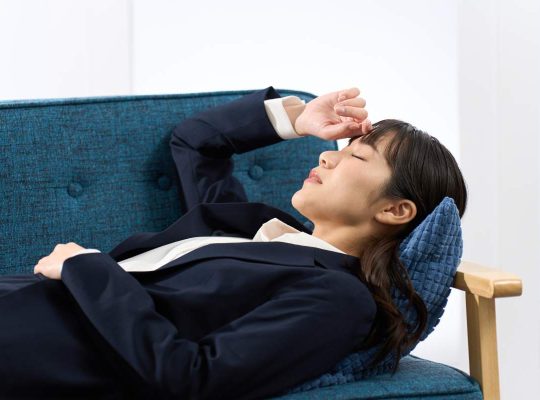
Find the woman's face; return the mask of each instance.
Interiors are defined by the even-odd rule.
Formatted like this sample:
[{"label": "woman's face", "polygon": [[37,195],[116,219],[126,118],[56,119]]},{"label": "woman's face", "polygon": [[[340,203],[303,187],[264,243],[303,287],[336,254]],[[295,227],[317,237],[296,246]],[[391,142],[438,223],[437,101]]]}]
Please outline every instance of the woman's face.
[{"label": "woman's face", "polygon": [[389,135],[384,135],[378,142],[375,147],[361,142],[358,137],[352,138],[349,145],[338,151],[326,151],[320,154],[318,167],[314,169],[323,183],[304,181],[302,188],[293,195],[291,201],[293,206],[303,215],[316,225],[321,224],[329,228],[337,226],[347,226],[356,227],[370,222],[378,209],[380,192],[391,177],[391,170],[384,156],[385,148],[389,139]]}]

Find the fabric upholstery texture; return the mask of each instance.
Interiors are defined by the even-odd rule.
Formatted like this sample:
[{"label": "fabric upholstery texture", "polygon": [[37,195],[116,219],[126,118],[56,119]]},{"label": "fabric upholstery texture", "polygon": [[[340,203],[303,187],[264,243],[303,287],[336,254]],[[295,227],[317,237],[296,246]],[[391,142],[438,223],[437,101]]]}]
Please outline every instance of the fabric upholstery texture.
[{"label": "fabric upholstery texture", "polygon": [[312,390],[272,397],[271,400],[329,400],[392,399],[442,399],[465,400],[478,400],[483,398],[477,382],[461,371],[444,365],[409,355],[401,360],[399,369],[393,377],[390,373],[381,374],[370,378]]},{"label": "fabric upholstery texture", "polygon": [[[87,248],[96,248],[106,252],[135,232],[161,231],[178,219],[185,210],[179,191],[178,177],[173,164],[168,143],[173,128],[183,119],[197,112],[237,98],[252,91],[233,91],[172,95],[104,97],[0,102],[0,265],[0,275],[32,273],[36,261],[51,252],[56,244],[73,241]],[[447,198],[401,245],[401,255],[415,286],[428,306],[429,320],[423,339],[432,331],[442,314],[462,249],[459,218],[452,200]],[[310,169],[317,165],[319,154],[326,150],[337,150],[337,143],[311,137],[291,140],[232,157],[235,163],[234,175],[243,183],[250,201],[264,202],[288,212],[311,229],[313,225],[293,208],[290,199],[301,186]],[[344,359],[329,373],[292,389],[289,393],[299,392],[348,383],[385,373],[389,367],[389,357],[375,368],[365,367],[372,352],[356,352]],[[282,96],[295,95],[307,101],[315,97],[311,94],[290,90],[278,90]],[[425,372],[424,380],[431,381],[431,372]],[[450,367],[441,366],[441,371],[454,372]],[[398,305],[403,303],[396,294]]]},{"label": "fabric upholstery texture", "polygon": [[[169,141],[173,128],[185,118],[202,110],[236,99],[250,91],[221,92],[219,93],[151,96],[139,96],[0,102],[0,216],[0,274],[30,273],[38,259],[49,254],[57,243],[73,241],[83,246],[107,252],[135,232],[164,230],[184,213],[177,175],[170,151]],[[236,177],[243,183],[250,201],[267,203],[288,212],[311,228],[311,223],[292,207],[290,199],[295,191],[299,190],[310,169],[317,165],[319,152],[337,149],[337,143],[311,137],[287,141],[233,157]],[[283,90],[281,96],[296,95],[308,101],[314,96],[301,92]],[[283,160],[294,160],[294,168]]]}]

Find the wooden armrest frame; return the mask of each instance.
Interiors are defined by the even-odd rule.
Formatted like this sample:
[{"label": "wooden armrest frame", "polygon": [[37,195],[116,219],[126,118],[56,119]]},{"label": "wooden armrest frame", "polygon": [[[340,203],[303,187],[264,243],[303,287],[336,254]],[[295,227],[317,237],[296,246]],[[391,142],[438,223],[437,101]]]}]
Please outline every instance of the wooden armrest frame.
[{"label": "wooden armrest frame", "polygon": [[470,375],[478,381],[481,387],[484,399],[491,400],[499,400],[500,398],[495,309],[495,298],[502,297],[520,296],[522,292],[522,281],[518,276],[496,269],[465,261],[462,261],[457,270],[453,287],[466,292],[466,306]]}]

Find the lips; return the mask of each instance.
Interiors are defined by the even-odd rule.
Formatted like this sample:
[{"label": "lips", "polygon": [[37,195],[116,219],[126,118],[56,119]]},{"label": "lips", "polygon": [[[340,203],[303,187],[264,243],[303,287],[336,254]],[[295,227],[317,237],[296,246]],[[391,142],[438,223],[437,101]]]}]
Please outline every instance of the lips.
[{"label": "lips", "polygon": [[318,182],[322,184],[322,181],[318,175],[315,171],[316,170],[312,169],[309,174],[308,178],[315,178]]}]

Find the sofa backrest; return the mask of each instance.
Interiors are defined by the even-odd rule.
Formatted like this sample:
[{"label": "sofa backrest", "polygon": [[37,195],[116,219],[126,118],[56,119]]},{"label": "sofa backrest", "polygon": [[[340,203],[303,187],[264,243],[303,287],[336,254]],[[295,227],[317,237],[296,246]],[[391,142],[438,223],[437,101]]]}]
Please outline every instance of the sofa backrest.
[{"label": "sofa backrest", "polygon": [[[56,244],[73,241],[87,248],[97,248],[104,252],[110,251],[115,245],[136,232],[158,232],[172,224],[184,211],[177,175],[168,144],[172,130],[183,119],[197,112],[237,98],[252,91],[221,92],[169,95],[103,97],[0,102],[0,270],[0,274],[30,274],[38,260],[51,252]],[[239,155],[233,155],[236,177],[243,183],[250,201],[264,202],[288,212],[311,229],[312,224],[292,207],[290,199],[301,186],[310,169],[318,165],[319,154],[326,150],[337,150],[337,143],[312,137],[286,141]],[[315,98],[312,94],[289,90],[278,90],[282,96],[296,95],[307,101]]]}]

